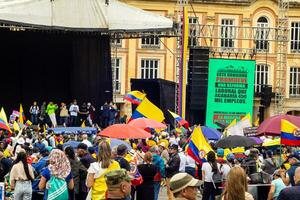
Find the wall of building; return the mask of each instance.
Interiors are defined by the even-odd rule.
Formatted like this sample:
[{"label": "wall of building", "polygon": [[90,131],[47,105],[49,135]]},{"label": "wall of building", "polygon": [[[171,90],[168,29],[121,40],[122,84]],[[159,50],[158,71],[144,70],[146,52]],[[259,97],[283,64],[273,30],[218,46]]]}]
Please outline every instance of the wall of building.
[{"label": "wall of building", "polygon": [[[192,1],[193,8],[189,5],[189,13],[190,17],[197,17],[200,25],[220,25],[222,19],[234,19],[234,25],[242,27],[256,27],[259,17],[265,17],[268,21],[268,26],[272,28],[277,27],[277,20],[278,8],[277,1],[273,0],[258,0],[256,1],[242,0],[202,1]],[[115,102],[123,103],[123,95],[130,90],[130,78],[141,78],[141,59],[159,59],[159,77],[168,80],[175,81],[176,60],[174,54],[176,51],[176,38],[161,38],[159,48],[143,48],[141,44],[141,39],[132,39],[122,40],[122,45],[116,49],[112,47],[112,57],[122,58],[120,74],[121,90],[115,94]],[[125,3],[175,20],[179,8],[175,0],[162,0],[158,1],[148,0],[123,0]],[[286,101],[285,105],[286,111],[300,110],[300,94],[294,97],[290,97],[289,91],[290,67],[300,67],[300,52],[291,52],[290,47],[288,53],[287,67],[285,70],[286,84],[285,82],[286,92]],[[270,42],[269,52],[258,52],[253,58],[259,64],[266,64],[269,66],[268,71],[268,84],[273,86],[273,91],[275,91],[275,84],[277,56],[276,52],[277,46],[275,42]],[[292,4],[288,13],[290,26],[293,21],[300,21],[300,4]],[[255,42],[248,40],[235,40],[234,48],[255,48]],[[204,39],[202,38],[197,41],[202,46],[209,46],[220,47],[220,39]],[[275,114],[274,101],[272,101],[271,107],[266,110],[266,117]],[[255,98],[254,114],[257,114],[259,105],[259,98]],[[249,59],[249,54],[244,58]],[[197,34],[205,34],[200,31]],[[238,58],[243,58],[240,54]],[[300,74],[299,76],[299,85],[300,83]]]}]

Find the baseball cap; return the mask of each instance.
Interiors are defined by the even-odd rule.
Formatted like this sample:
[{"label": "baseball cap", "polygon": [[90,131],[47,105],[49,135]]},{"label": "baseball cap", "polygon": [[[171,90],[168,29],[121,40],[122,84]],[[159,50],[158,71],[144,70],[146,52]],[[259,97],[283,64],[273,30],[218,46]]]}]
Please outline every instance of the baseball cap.
[{"label": "baseball cap", "polygon": [[105,180],[108,187],[110,187],[118,185],[122,182],[125,181],[130,183],[130,178],[126,171],[127,170],[121,169],[117,169],[119,170],[115,170],[108,172],[105,176]]},{"label": "baseball cap", "polygon": [[178,151],[178,145],[176,144],[172,144],[170,147],[170,149],[173,149]]},{"label": "baseball cap", "polygon": [[289,155],[288,158],[288,159],[293,158],[298,159],[296,160],[300,161],[300,151],[295,151]]},{"label": "baseball cap", "polygon": [[227,160],[230,161],[235,159],[235,155],[233,153],[229,153],[226,157]]},{"label": "baseball cap", "polygon": [[218,148],[217,151],[217,156],[220,157],[224,157],[224,149],[220,148]]},{"label": "baseball cap", "polygon": [[199,180],[194,178],[190,175],[186,173],[176,173],[170,180],[170,188],[173,193],[176,193],[182,190],[187,187],[199,187],[202,183],[203,182]]}]

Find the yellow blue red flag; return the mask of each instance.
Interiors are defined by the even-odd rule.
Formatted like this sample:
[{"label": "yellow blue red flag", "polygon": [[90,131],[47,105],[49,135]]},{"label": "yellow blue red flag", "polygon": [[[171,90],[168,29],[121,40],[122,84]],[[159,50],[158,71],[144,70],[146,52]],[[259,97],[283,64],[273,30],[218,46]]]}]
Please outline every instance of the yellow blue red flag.
[{"label": "yellow blue red flag", "polygon": [[206,155],[209,151],[213,151],[212,147],[210,145],[207,141],[202,132],[201,128],[198,126],[196,127],[195,127],[190,139],[187,150],[188,155],[192,157],[194,160],[200,164],[204,162],[206,162]]},{"label": "yellow blue red flag", "polygon": [[287,145],[290,146],[300,146],[300,130],[297,126],[286,120],[281,119],[281,144]]},{"label": "yellow blue red flag", "polygon": [[145,97],[144,98],[133,113],[131,119],[135,119],[144,117],[145,118],[156,120],[156,121],[161,122],[165,119],[163,112],[155,105]]},{"label": "yellow blue red flag", "polygon": [[189,123],[184,119],[182,117],[175,113],[170,111],[169,109],[168,111],[180,126],[183,126],[188,129],[189,127]]},{"label": "yellow blue red flag", "polygon": [[139,105],[142,101],[145,98],[146,94],[136,90],[134,91],[129,92],[125,95],[124,99],[134,104]]},{"label": "yellow blue red flag", "polygon": [[19,122],[22,124],[24,124],[24,122],[26,119],[22,105],[23,104],[20,104],[19,117]]}]

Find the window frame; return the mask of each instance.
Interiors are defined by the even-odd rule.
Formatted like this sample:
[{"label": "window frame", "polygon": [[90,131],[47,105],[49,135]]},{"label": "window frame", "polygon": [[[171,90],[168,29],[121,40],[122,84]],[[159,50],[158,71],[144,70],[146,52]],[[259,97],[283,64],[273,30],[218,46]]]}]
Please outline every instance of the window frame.
[{"label": "window frame", "polygon": [[159,49],[161,45],[160,46],[161,41],[160,43],[160,38],[157,36],[152,36],[148,37],[142,37],[141,40],[141,48],[157,48]]},{"label": "window frame", "polygon": [[[140,68],[141,78],[144,79],[158,79],[160,76],[160,59],[144,58],[142,58],[140,62]],[[155,63],[157,63],[156,66],[155,65],[154,67]],[[152,72],[150,71],[153,70]]]},{"label": "window frame", "polygon": [[256,64],[255,73],[255,78],[254,87],[255,95],[259,95],[261,92],[263,84],[264,85],[269,85],[270,67],[270,65],[268,64],[262,63],[258,63],[260,64]]},{"label": "window frame", "polygon": [[[235,26],[236,20],[235,18],[225,17],[226,18],[222,18],[220,24],[221,24],[220,29],[220,35],[221,37],[220,42],[220,46],[222,49],[226,49],[231,50],[235,48],[236,42],[236,28]],[[231,22],[232,22],[232,24],[228,24]],[[225,24],[222,22],[226,22]],[[230,33],[227,32],[230,31]],[[225,36],[222,35],[226,34],[225,35]],[[231,36],[228,36],[229,35]]]},{"label": "window frame", "polygon": [[[291,21],[290,28],[291,32],[290,35],[290,51],[293,53],[300,53],[300,20],[296,20],[298,21]],[[293,27],[293,24],[298,24],[298,26],[297,27]],[[296,39],[295,37],[296,35]]]},{"label": "window frame", "polygon": [[298,97],[299,99],[300,95],[300,68],[298,67],[290,67],[290,72],[289,89],[289,96],[293,98],[294,97]]},{"label": "window frame", "polygon": [[195,17],[193,16],[188,18],[189,22],[189,31],[188,46],[190,47],[199,46],[199,42],[198,39],[199,33],[200,33],[198,24],[199,20],[199,17]]},{"label": "window frame", "polygon": [[121,83],[122,69],[122,58],[120,57],[116,57],[118,58],[113,57],[111,62],[113,75],[112,79],[114,86],[114,91],[112,92],[116,93],[120,93],[121,91],[122,81]]},{"label": "window frame", "polygon": [[[270,50],[270,44],[268,40],[270,29],[270,22],[268,18],[269,17],[264,16],[260,16],[257,20],[256,40],[256,50],[259,52],[269,52]],[[261,20],[263,18],[267,21],[265,22],[259,22],[260,18]]]}]

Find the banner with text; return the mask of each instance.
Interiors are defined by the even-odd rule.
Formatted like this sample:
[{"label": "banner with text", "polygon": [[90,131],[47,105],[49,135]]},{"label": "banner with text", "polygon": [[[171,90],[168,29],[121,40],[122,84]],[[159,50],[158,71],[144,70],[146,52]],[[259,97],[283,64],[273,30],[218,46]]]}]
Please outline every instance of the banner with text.
[{"label": "banner with text", "polygon": [[210,127],[219,128],[215,123],[218,122],[224,124],[230,124],[231,121],[235,119],[239,120],[247,114],[250,113],[251,117],[253,112],[254,84],[255,69],[256,61],[248,60],[219,59],[209,59],[209,69],[208,92],[207,100],[206,121],[206,125]]}]

